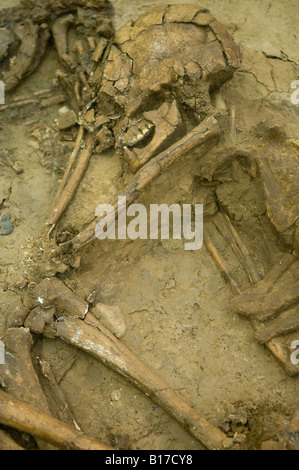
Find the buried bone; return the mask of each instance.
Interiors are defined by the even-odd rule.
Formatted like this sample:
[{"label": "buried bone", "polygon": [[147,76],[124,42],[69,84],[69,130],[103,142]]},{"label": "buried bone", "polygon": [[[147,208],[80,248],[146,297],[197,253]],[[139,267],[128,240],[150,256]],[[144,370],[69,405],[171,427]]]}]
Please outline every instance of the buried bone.
[{"label": "buried bone", "polygon": [[3,74],[4,80],[6,87],[6,91],[12,90],[20,81],[26,74],[29,70],[34,60],[38,45],[38,35],[39,27],[33,24],[31,20],[27,19],[24,25],[17,26],[15,33],[21,41],[21,45],[18,53],[14,63],[10,70]]},{"label": "buried bone", "polygon": [[36,437],[38,441],[41,439],[55,446],[59,449],[66,450],[113,450],[113,448],[106,445],[98,440],[83,433],[72,426],[53,417],[46,413],[41,412],[27,403],[1,390],[0,391],[0,423],[4,425],[26,433]]},{"label": "buried bone", "polygon": [[[25,322],[25,326],[33,332],[37,334],[42,334],[48,326],[52,324],[54,317],[60,319],[66,316],[75,316],[84,319],[88,311],[89,303],[83,300],[79,297],[68,287],[61,281],[54,277],[43,279],[43,281],[35,288],[35,297],[40,305],[36,308],[32,309]],[[97,318],[101,319],[102,322],[116,337],[121,338],[126,332],[126,324],[122,312],[118,306],[111,306],[101,303],[97,303],[93,308],[93,312]],[[48,327],[48,332],[51,330]]]},{"label": "buried bone", "polygon": [[[128,162],[133,173],[139,170],[147,161],[166,148],[173,142],[177,140],[184,134],[184,125],[175,100],[171,104],[165,103],[157,110],[149,111],[142,116],[150,123],[143,126],[145,127],[139,126],[135,130],[136,134],[130,135],[132,131],[131,126],[129,129],[123,140],[125,158]],[[154,137],[145,149],[141,148],[133,148],[141,143],[149,136],[154,128]]]},{"label": "buried bone", "polygon": [[74,425],[77,430],[81,430],[74,417],[66,401],[64,394],[57,381],[55,377],[51,368],[50,364],[44,360],[38,358],[38,363],[40,368],[41,374],[41,383],[49,404],[50,409],[53,416],[62,421],[71,425]]},{"label": "buried bone", "polygon": [[40,284],[36,286],[35,291],[36,300],[41,307],[46,308],[54,307],[56,312],[56,316],[63,315],[74,315],[83,319],[88,311],[88,303],[83,300],[74,293],[61,281],[54,277],[43,279]]},{"label": "buried bone", "polygon": [[282,282],[277,285],[268,293],[266,299],[264,293],[259,293],[257,289],[249,290],[244,292],[238,297],[234,298],[233,303],[235,310],[247,316],[255,318],[261,321],[272,319],[280,313],[297,304],[298,306],[299,298],[299,282],[294,282],[293,286],[287,280],[286,282]]},{"label": "buried bone", "polygon": [[[21,400],[35,407],[40,412],[50,414],[50,412],[47,401],[40,384],[37,375],[33,366],[30,353],[33,342],[31,334],[28,328],[9,328],[5,333],[3,337],[3,342],[5,346],[5,364],[0,366],[0,384],[3,389],[8,392],[16,398]],[[50,449],[48,443],[43,442],[43,440],[37,440],[38,446],[44,450]]]},{"label": "buried bone", "polygon": [[9,434],[1,430],[0,431],[0,449],[3,450],[15,450],[13,451],[20,450],[26,450],[23,448],[15,442]]},{"label": "buried bone", "polygon": [[[119,30],[110,46],[105,52],[101,48],[102,62],[94,67],[89,85],[96,91],[92,102],[101,115],[106,115],[116,122],[113,132],[117,147],[122,149],[132,171],[143,170],[142,180],[147,170],[151,181],[179,157],[172,158],[171,154],[163,155],[164,161],[160,159],[154,160],[163,150],[176,141],[186,132],[200,121],[204,128],[213,112],[210,94],[231,78],[240,64],[240,50],[224,27],[214,19],[207,10],[196,6],[192,6],[193,15],[187,23],[182,7],[172,6],[170,15],[167,7],[159,7],[144,15],[135,23],[128,24]],[[56,215],[49,217],[48,223],[55,225],[70,202],[73,195],[89,161],[89,156],[84,171],[76,172],[78,177],[72,191],[68,190],[69,196],[64,198],[62,207],[57,207]],[[102,129],[99,134],[100,142],[98,151],[102,151],[113,144],[113,135],[106,136]],[[187,146],[183,150],[180,139],[176,144],[182,153],[193,149]],[[154,163],[146,169],[144,164],[150,160]],[[74,87],[69,88],[73,96]],[[190,132],[184,137],[188,140]]]},{"label": "buried bone", "polygon": [[49,412],[48,405],[39,383],[38,378],[32,364],[30,352],[33,343],[31,334],[28,328],[10,328],[4,333],[3,340],[5,347],[5,365],[0,366],[0,381],[3,388],[18,398],[38,407],[39,411]]},{"label": "buried bone", "polygon": [[[197,148],[197,153],[198,157],[203,156],[220,137],[220,129],[217,120],[211,115],[178,141],[149,161],[138,171],[133,179],[125,189],[122,195],[127,198],[127,204],[130,204],[136,200],[141,192],[143,192],[151,183],[180,158],[193,151]],[[97,224],[103,216],[97,218],[92,222],[80,233],[72,240],[66,243],[65,246],[72,245],[74,250],[79,250],[91,243],[96,237],[95,232]],[[112,204],[117,214],[118,200]]]},{"label": "buried bone", "polygon": [[[201,416],[192,408],[188,405],[159,377],[148,367],[132,352],[103,326],[92,314],[88,313],[84,322],[77,318],[66,318],[54,323],[51,330],[51,336],[56,330],[56,336],[68,343],[88,353],[116,371],[139,388],[169,413],[180,423],[197,439],[208,449],[223,449],[223,443],[226,436],[218,429]],[[47,336],[47,330],[43,333]]]},{"label": "buried bone", "polygon": [[255,330],[255,336],[257,340],[263,343],[267,343],[275,337],[277,336],[287,334],[299,330],[299,307],[298,305],[283,313],[276,319],[268,322],[264,324]]}]

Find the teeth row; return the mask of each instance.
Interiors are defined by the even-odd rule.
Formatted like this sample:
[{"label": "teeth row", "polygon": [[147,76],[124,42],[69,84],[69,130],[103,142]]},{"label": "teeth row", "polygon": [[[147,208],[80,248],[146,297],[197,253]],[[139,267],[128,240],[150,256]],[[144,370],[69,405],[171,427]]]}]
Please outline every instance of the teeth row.
[{"label": "teeth row", "polygon": [[134,131],[131,127],[130,131],[133,133],[129,136],[125,136],[124,140],[125,145],[132,147],[137,144],[141,143],[150,133],[154,126],[153,124],[148,124],[146,123],[137,127],[137,125]]}]

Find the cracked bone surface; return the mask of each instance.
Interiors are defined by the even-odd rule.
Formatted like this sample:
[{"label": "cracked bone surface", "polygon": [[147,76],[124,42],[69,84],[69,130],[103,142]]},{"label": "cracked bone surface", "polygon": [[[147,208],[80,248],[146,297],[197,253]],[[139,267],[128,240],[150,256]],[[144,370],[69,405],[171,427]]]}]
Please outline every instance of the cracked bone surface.
[{"label": "cracked bone surface", "polygon": [[[109,53],[104,64],[100,64],[91,78],[91,82],[98,89],[97,102],[99,113],[119,115],[119,120],[114,127],[115,138],[118,146],[122,149],[132,171],[136,172],[141,166],[178,139],[182,135],[212,113],[210,93],[222,85],[233,76],[234,72],[240,65],[240,53],[239,48],[225,28],[206,9],[193,5],[169,5],[155,8],[149,12],[139,17],[136,22],[130,21],[117,32]],[[151,128],[144,127],[148,121],[152,124]]]}]

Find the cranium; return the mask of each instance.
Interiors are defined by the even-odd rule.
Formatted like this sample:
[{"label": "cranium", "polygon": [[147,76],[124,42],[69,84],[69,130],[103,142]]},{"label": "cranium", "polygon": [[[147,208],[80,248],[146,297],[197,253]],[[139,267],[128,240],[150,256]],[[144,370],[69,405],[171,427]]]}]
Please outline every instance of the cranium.
[{"label": "cranium", "polygon": [[210,14],[209,10],[192,5],[171,5],[159,7],[142,16],[135,22],[131,21],[118,31],[109,52],[105,54],[103,59],[104,65],[95,71],[92,81],[97,84],[100,78],[98,93],[98,108],[102,114],[115,114],[121,117],[113,127],[117,147],[121,148],[132,171],[136,171],[146,162],[183,134],[192,125],[199,122],[212,112],[210,94],[232,77],[235,70],[240,64],[239,49],[226,29]]}]

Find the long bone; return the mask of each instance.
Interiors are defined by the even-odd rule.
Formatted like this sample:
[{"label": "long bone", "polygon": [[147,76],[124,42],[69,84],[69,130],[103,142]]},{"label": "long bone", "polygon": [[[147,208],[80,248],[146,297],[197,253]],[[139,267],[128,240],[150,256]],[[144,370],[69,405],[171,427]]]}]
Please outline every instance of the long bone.
[{"label": "long bone", "polygon": [[[90,354],[103,362],[138,387],[168,412],[205,446],[210,449],[222,448],[222,442],[226,437],[218,429],[201,417],[182,400],[160,377],[147,366],[127,347],[120,341],[92,314],[87,312],[85,302],[79,298],[57,278],[50,278],[42,281],[36,288],[35,294],[41,304],[45,307],[54,306],[57,311],[55,317],[60,318],[58,322],[45,323],[37,329],[33,321],[25,324],[34,332],[45,335],[51,339],[58,337],[64,341]],[[66,319],[71,312],[73,308],[73,315]]]},{"label": "long bone", "polygon": [[[45,396],[40,384],[32,362],[30,352],[33,340],[30,332],[28,328],[8,328],[5,333],[3,340],[5,347],[5,364],[0,366],[0,382],[1,386],[15,397],[37,407],[40,412],[50,414],[50,410]],[[48,444],[38,439],[38,444],[41,449],[47,450]]]},{"label": "long bone", "polygon": [[[69,180],[61,190],[59,189],[58,197],[56,196],[47,224],[54,226],[56,224],[67,208],[73,197],[76,191],[90,160],[94,146],[94,139],[89,133],[86,138],[86,147],[82,151],[79,157],[78,163],[72,175]],[[72,164],[71,160],[75,157],[80,146],[81,139],[80,137],[81,133],[79,130],[78,138],[75,147],[74,152],[72,153],[70,161],[67,168],[67,173],[71,171]],[[63,182],[65,179],[63,177]]]},{"label": "long bone", "polygon": [[86,317],[85,321],[73,317],[61,319],[61,321],[53,323],[48,329],[46,328],[43,333],[51,338],[58,337],[64,341],[86,352],[102,362],[117,372],[135,385],[179,422],[184,427],[200,442],[208,449],[213,450],[224,450],[223,444],[227,436],[216,427],[199,415],[196,411],[183,401],[169,385],[147,366],[127,347],[113,335],[89,312]]},{"label": "long bone", "polygon": [[[203,121],[178,141],[144,165],[136,174],[129,185],[125,189],[122,195],[126,196],[128,205],[138,198],[139,194],[143,191],[159,176],[180,158],[189,152],[194,151],[197,147],[197,156],[203,156],[219,138],[221,132],[216,117],[210,116]],[[80,233],[71,241],[61,245],[60,249],[64,250],[70,246],[75,250],[84,248],[95,240],[95,230],[97,223],[102,219],[99,217],[92,222]],[[113,205],[117,214],[118,203],[116,200]]]},{"label": "long bone", "polygon": [[235,274],[231,272],[229,267],[214,244],[212,238],[211,223],[206,224],[204,241],[207,247],[235,295],[232,301],[232,306],[234,310],[248,318],[254,331],[255,337],[259,342],[265,344],[280,363],[288,374],[292,376],[299,375],[299,365],[291,363],[291,353],[290,346],[293,340],[297,339],[296,335],[299,329],[298,304],[299,294],[298,271],[299,261],[294,255],[286,254],[279,261],[262,280],[251,259],[248,251],[228,217],[219,214],[212,220],[241,263],[250,281],[254,285],[245,290]]},{"label": "long bone", "polygon": [[104,444],[97,439],[84,434],[70,425],[39,411],[35,408],[5,392],[0,389],[0,423],[6,426],[17,429],[38,438],[48,442],[60,449],[69,450],[113,450],[113,448]]}]

